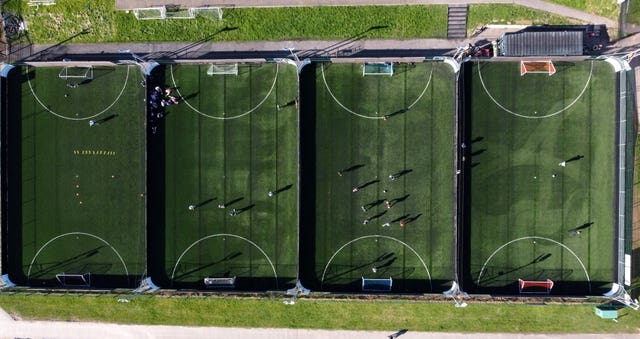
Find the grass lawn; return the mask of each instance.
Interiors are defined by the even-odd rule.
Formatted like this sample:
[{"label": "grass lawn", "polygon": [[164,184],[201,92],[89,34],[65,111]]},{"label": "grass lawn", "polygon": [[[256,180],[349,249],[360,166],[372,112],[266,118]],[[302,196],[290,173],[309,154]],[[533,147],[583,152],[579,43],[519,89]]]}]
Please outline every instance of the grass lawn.
[{"label": "grass lawn", "polygon": [[627,18],[628,22],[633,24],[640,25],[640,2],[636,1],[630,0],[629,7],[629,13]]},{"label": "grass lawn", "polygon": [[[380,38],[386,39],[441,38],[446,37],[447,19],[447,9],[445,5],[417,6],[292,7],[288,8],[241,8],[225,9],[223,21],[200,18],[193,20],[136,20],[133,14],[122,11],[116,11],[112,0],[72,0],[60,1],[54,6],[31,7],[26,5],[27,1],[9,0],[2,5],[5,10],[22,15],[27,22],[31,40],[37,43],[59,43],[91,26],[91,33],[73,38],[70,42],[130,42],[195,41],[206,38],[215,41],[280,41],[300,39],[348,39],[356,36],[367,39]],[[474,5],[470,7],[469,29],[492,23],[506,23],[565,24],[572,21],[548,13],[512,5]],[[236,28],[221,34],[211,35],[225,27]],[[379,29],[368,30],[373,27],[384,27]]]},{"label": "grass lawn", "polygon": [[302,107],[307,129],[315,128],[315,156],[306,167],[315,167],[315,196],[302,204],[315,205],[315,237],[307,237],[302,241],[314,241],[315,277],[323,290],[360,290],[360,278],[395,278],[393,291],[439,291],[447,288],[440,285],[451,280],[453,272],[452,266],[453,182],[454,172],[451,145],[454,141],[454,75],[448,64],[435,63],[394,64],[394,76],[382,75],[362,76],[362,64],[315,64],[304,76],[314,79],[313,92],[303,94],[302,101],[315,102],[315,106]]},{"label": "grass lawn", "polygon": [[[92,80],[74,79],[64,80],[58,77],[63,67],[34,67],[24,66],[13,69],[9,76],[10,100],[8,112],[9,144],[16,145],[9,148],[9,188],[8,238],[10,257],[8,267],[11,278],[19,284],[57,286],[55,275],[62,272],[76,274],[91,273],[92,286],[131,286],[146,267],[145,230],[145,153],[143,89],[140,85],[140,71],[134,66],[94,66]],[[96,125],[90,127],[89,120],[95,121]]]},{"label": "grass lawn", "polygon": [[637,333],[639,329],[640,313],[626,309],[620,310],[618,322],[598,318],[594,313],[594,304],[548,304],[544,306],[530,306],[522,304],[490,304],[472,303],[465,309],[456,308],[450,303],[434,303],[403,301],[315,300],[301,299],[293,306],[283,305],[282,299],[181,298],[141,297],[130,303],[116,303],[116,297],[9,295],[0,295],[0,306],[9,313],[18,315],[24,319],[53,319],[65,321],[93,321],[135,324],[155,324],[159,325],[285,328],[301,328],[396,331],[402,328],[412,331],[541,333]]},{"label": "grass lawn", "polygon": [[[548,1],[583,11],[589,13],[601,16],[614,20],[618,19],[619,10],[619,6],[616,0],[548,0]],[[629,0],[633,2],[635,0]]]},{"label": "grass lawn", "polygon": [[[613,198],[614,187],[616,106],[614,87],[615,74],[608,63],[596,61],[573,62],[555,62],[556,75],[534,74],[519,75],[519,63],[475,63],[467,65],[473,94],[468,104],[467,113],[471,122],[468,140],[472,140],[467,170],[471,183],[468,247],[469,276],[481,291],[517,292],[516,279],[535,280],[551,279],[556,282],[554,289],[559,293],[582,290],[586,293],[596,294],[607,290],[613,278],[614,219]],[[566,167],[558,165],[567,160]]]},{"label": "grass lawn", "polygon": [[[152,234],[156,246],[163,249],[162,271],[153,276],[155,282],[165,286],[203,288],[202,279],[208,277],[238,276],[238,289],[281,289],[286,286],[276,284],[276,277],[285,283],[296,277],[298,222],[297,204],[299,187],[297,182],[298,164],[298,121],[295,100],[297,96],[297,69],[289,64],[239,64],[238,75],[207,75],[208,65],[165,65],[159,71],[164,78],[164,85],[175,88],[175,95],[185,99],[180,104],[168,107],[156,134],[151,134],[151,142],[165,147],[159,149],[164,158],[152,159],[151,167],[159,186],[165,186],[164,201],[158,210],[165,210],[164,231]],[[237,216],[231,216],[232,210],[237,210]],[[189,209],[188,205],[195,205],[194,211]],[[218,208],[223,203],[227,208]]]},{"label": "grass lawn", "polygon": [[541,25],[545,24],[549,25],[576,24],[581,23],[574,19],[564,17],[547,12],[540,11],[517,5],[499,4],[469,4],[467,28],[471,32],[476,29],[489,24],[507,24],[530,25]]}]

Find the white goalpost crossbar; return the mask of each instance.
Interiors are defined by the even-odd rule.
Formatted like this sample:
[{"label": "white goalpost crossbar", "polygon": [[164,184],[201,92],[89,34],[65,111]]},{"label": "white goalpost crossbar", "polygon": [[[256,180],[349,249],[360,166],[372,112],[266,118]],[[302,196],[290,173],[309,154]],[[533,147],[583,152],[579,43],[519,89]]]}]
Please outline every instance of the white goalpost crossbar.
[{"label": "white goalpost crossbar", "polygon": [[221,20],[223,15],[222,8],[220,7],[201,7],[179,8],[170,7],[172,8],[168,11],[166,6],[154,6],[156,7],[136,8],[133,9],[134,16],[139,20],[177,19],[193,19],[197,17],[203,17],[205,18]]},{"label": "white goalpost crossbar", "polygon": [[66,66],[60,71],[59,76],[62,79],[93,79],[93,66]]},{"label": "white goalpost crossbar", "polygon": [[210,64],[209,68],[207,70],[207,75],[211,76],[216,75],[238,75],[238,64],[236,63],[234,64]]},{"label": "white goalpost crossbar", "polygon": [[363,66],[363,76],[372,75],[384,75],[393,76],[393,64],[389,62],[376,62],[374,63],[365,63]]},{"label": "white goalpost crossbar", "polygon": [[73,274],[66,273],[62,272],[63,273],[56,274],[56,278],[60,284],[64,287],[91,287],[91,273]]}]

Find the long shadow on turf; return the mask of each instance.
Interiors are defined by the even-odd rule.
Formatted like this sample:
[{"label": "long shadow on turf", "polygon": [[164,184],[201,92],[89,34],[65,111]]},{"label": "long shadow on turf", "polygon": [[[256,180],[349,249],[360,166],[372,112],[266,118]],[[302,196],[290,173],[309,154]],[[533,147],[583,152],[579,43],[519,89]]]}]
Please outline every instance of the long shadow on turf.
[{"label": "long shadow on turf", "polygon": [[[470,242],[471,228],[471,189],[472,167],[474,167],[470,161],[462,161],[462,158],[469,149],[468,147],[460,148],[460,153],[457,160],[458,167],[461,171],[457,178],[458,189],[457,192],[457,223],[456,256],[457,260],[456,265],[456,274],[459,278],[458,282],[463,290],[467,291],[475,287],[473,283],[473,279],[469,265],[471,257],[471,246]],[[485,138],[480,136],[472,136],[471,99],[473,95],[472,86],[472,67],[473,63],[468,62],[463,64],[460,70],[460,84],[458,92],[458,99],[460,108],[458,114],[459,118],[458,129],[458,144],[465,144],[480,143]]]},{"label": "long shadow on turf", "polygon": [[[148,244],[147,259],[149,274],[158,286],[170,286],[170,281],[164,272],[166,227],[165,221],[165,132],[164,119],[153,118],[149,115],[151,107],[147,107],[147,177],[147,185],[148,189],[147,198],[147,234]],[[155,67],[147,80],[147,102],[150,102],[149,91],[157,86],[165,86],[165,65]]]},{"label": "long shadow on turf", "polygon": [[2,112],[1,123],[3,127],[2,132],[2,178],[12,178],[2,183],[2,189],[2,241],[3,245],[2,252],[3,273],[8,273],[13,282],[22,285],[26,284],[26,277],[22,269],[22,229],[23,225],[22,206],[22,158],[21,154],[22,136],[22,104],[22,83],[27,80],[27,75],[22,76],[20,68],[18,67],[10,71],[7,78],[2,78],[2,87],[7,90],[2,90]]},{"label": "long shadow on turf", "polygon": [[319,288],[319,279],[315,273],[315,265],[316,246],[315,242],[316,232],[316,204],[315,200],[316,194],[315,180],[316,174],[316,156],[315,152],[316,146],[316,76],[315,67],[308,66],[303,68],[300,74],[300,123],[299,130],[305,132],[300,134],[300,149],[305,150],[300,156],[300,186],[299,247],[299,277],[303,285],[308,288],[315,289]]}]

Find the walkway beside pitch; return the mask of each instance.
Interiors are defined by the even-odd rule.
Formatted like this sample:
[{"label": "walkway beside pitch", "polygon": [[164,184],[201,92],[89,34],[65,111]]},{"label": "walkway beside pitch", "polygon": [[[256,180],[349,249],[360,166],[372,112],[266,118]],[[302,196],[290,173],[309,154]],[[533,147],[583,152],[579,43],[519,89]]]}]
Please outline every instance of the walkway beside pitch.
[{"label": "walkway beside pitch", "polygon": [[[605,24],[609,27],[618,28],[618,22],[614,20],[580,11],[572,8],[541,0],[351,0],[347,1],[341,0],[271,0],[267,1],[263,0],[215,0],[215,6],[236,8],[247,7],[303,7],[326,6],[352,6],[375,5],[437,5],[476,4],[487,4],[492,3],[515,4],[580,20],[588,23],[601,24]],[[211,6],[212,2],[207,0],[115,0],[116,9],[128,9],[157,6],[169,4],[187,7]]]}]

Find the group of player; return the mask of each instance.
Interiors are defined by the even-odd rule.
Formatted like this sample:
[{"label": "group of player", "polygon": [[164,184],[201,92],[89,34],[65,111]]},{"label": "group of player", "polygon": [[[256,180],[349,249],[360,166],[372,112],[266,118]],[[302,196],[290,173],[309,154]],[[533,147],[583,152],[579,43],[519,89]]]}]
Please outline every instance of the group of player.
[{"label": "group of player", "polygon": [[[380,200],[361,206],[361,210],[366,213],[369,209],[375,207],[384,202],[386,209],[390,209],[397,203],[402,201],[407,197],[392,199]],[[366,218],[362,221],[364,225],[369,224],[371,221],[380,217],[386,213],[386,210],[371,217]],[[404,227],[411,221],[411,218],[402,218],[399,222],[399,226]],[[389,180],[393,181],[397,179],[400,175],[396,174],[392,174],[388,176]],[[352,190],[353,194],[361,190],[360,189],[365,187],[355,186]],[[396,220],[382,224],[383,227],[391,227],[394,221],[398,221]],[[343,176],[344,171],[338,171],[338,175]],[[383,193],[388,193],[388,189],[384,189]],[[363,186],[369,186],[367,184]]]}]

